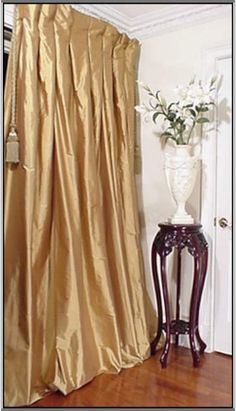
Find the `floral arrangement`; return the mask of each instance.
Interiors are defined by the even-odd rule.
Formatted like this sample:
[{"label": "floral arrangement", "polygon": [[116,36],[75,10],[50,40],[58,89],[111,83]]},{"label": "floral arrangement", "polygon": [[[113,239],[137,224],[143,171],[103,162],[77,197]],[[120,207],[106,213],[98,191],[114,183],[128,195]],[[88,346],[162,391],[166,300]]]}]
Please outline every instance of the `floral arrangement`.
[{"label": "floral arrangement", "polygon": [[148,94],[150,96],[148,105],[144,104],[135,107],[136,110],[147,117],[151,117],[155,124],[159,116],[164,117],[164,131],[161,135],[165,140],[165,142],[170,139],[174,141],[178,145],[186,145],[191,142],[193,130],[197,124],[201,125],[210,121],[206,116],[207,112],[215,105],[215,96],[218,80],[218,76],[214,75],[207,84],[203,84],[203,82],[195,77],[191,80],[187,86],[178,85],[175,90],[179,99],[175,102],[171,102],[168,105],[165,99],[161,94],[159,90],[153,94],[152,90],[148,86],[141,82],[138,82]]}]

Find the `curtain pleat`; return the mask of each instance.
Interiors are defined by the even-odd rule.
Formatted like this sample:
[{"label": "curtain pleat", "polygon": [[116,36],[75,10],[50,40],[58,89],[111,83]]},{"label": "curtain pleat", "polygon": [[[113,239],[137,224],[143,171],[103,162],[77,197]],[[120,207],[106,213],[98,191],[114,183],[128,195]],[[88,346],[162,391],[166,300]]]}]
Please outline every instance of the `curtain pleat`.
[{"label": "curtain pleat", "polygon": [[[120,33],[111,25],[80,13],[65,4],[20,4],[18,8],[17,31],[18,74],[17,79],[17,123],[20,140],[20,163],[18,167],[6,165],[5,174],[5,361],[5,405],[12,406],[31,404],[53,390],[60,390],[64,395],[82,386],[102,372],[118,372],[122,369],[139,364],[148,357],[154,314],[149,305],[144,279],[134,175],[134,105],[135,69],[139,43]],[[5,95],[5,136],[8,130],[10,119],[10,76],[12,56],[10,56]]]}]

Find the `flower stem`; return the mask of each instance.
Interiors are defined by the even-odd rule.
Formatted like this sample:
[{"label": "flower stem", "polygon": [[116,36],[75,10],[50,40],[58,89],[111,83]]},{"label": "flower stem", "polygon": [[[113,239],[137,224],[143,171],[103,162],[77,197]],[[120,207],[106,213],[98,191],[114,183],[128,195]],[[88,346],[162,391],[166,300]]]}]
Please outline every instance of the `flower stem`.
[{"label": "flower stem", "polygon": [[194,129],[196,121],[193,121],[192,127],[191,127],[187,141],[187,144],[189,144],[189,143],[193,129]]}]

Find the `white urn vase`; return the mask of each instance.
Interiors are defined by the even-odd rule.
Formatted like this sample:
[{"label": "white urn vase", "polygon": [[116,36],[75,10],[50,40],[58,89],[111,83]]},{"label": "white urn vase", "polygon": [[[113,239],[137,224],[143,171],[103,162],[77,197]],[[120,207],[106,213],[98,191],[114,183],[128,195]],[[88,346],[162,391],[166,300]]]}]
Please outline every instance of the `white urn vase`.
[{"label": "white urn vase", "polygon": [[168,221],[173,224],[193,224],[194,220],[192,216],[186,212],[185,207],[186,202],[190,196],[193,190],[196,180],[199,164],[199,157],[191,155],[191,145],[176,145],[174,154],[165,154],[165,171],[170,192],[175,201],[177,206],[176,210],[174,214]]}]

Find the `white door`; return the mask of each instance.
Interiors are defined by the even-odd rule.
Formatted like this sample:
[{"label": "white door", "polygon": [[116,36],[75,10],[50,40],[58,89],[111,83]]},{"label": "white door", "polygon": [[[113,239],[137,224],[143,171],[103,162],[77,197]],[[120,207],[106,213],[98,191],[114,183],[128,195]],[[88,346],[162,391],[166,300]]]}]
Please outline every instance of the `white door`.
[{"label": "white door", "polygon": [[214,310],[214,349],[225,354],[232,354],[232,254],[232,158],[232,75],[231,71],[232,67],[232,58],[229,56],[217,60],[217,72],[222,75],[222,82],[218,93],[217,112],[218,127],[217,128],[217,146],[216,153],[217,157],[216,164],[216,193],[215,246],[215,287]]}]

